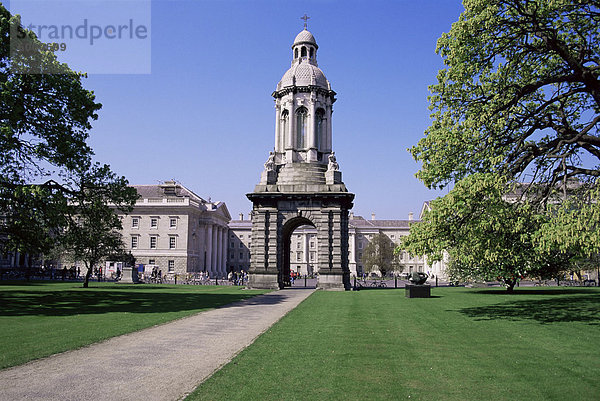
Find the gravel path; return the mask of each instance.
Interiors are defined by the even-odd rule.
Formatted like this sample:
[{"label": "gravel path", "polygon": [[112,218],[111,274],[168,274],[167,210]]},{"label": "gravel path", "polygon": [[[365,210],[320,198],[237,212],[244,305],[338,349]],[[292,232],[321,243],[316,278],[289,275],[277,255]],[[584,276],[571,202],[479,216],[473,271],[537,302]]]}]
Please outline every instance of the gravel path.
[{"label": "gravel path", "polygon": [[281,291],[276,291],[217,309],[205,312],[167,324],[111,339],[85,348],[56,355],[20,366],[0,371],[0,400],[144,400],[177,400],[182,398],[239,352],[250,344],[262,333],[311,294],[313,289],[289,289]]}]

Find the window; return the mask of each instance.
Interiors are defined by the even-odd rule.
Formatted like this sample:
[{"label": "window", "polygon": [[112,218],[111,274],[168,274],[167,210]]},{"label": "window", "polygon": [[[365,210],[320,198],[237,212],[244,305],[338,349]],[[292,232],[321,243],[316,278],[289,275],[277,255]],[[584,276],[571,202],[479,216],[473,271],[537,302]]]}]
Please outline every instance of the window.
[{"label": "window", "polygon": [[168,272],[172,273],[173,271],[174,273],[174,260],[168,260]]},{"label": "window", "polygon": [[302,46],[301,51],[301,57],[306,57],[307,55],[307,48],[304,46]]},{"label": "window", "polygon": [[234,241],[230,241],[230,248],[234,248],[235,246],[235,242]]},{"label": "window", "polygon": [[324,126],[325,124],[324,117],[324,113],[323,109],[318,109],[316,113],[316,140],[317,148],[320,150],[323,139]]},{"label": "window", "polygon": [[315,244],[314,241],[311,241],[310,244],[310,248],[314,248]]},{"label": "window", "polygon": [[150,223],[150,227],[153,228],[157,228],[158,226],[158,218],[151,218]]},{"label": "window", "polygon": [[391,237],[392,240],[395,239],[395,235],[392,234]]},{"label": "window", "polygon": [[244,257],[244,254],[245,253],[241,252],[239,254],[239,258],[241,261]]},{"label": "window", "polygon": [[297,242],[297,249],[301,249],[301,245],[303,245],[299,242]]},{"label": "window", "polygon": [[139,228],[139,221],[140,221],[139,217],[132,217],[132,228]]},{"label": "window", "polygon": [[149,259],[149,260],[148,264],[151,265],[155,265],[156,263],[155,264],[155,259]]},{"label": "window", "polygon": [[155,236],[151,236],[150,239],[150,248],[152,249],[156,249],[157,247],[157,237]]},{"label": "window", "polygon": [[310,252],[310,260],[313,261],[315,260],[315,252]]},{"label": "window", "polygon": [[230,259],[233,260],[235,259],[235,253],[236,252],[232,251],[230,253]]},{"label": "window", "polygon": [[359,241],[358,244],[358,249],[362,249],[363,248],[363,244],[362,241]]},{"label": "window", "polygon": [[358,260],[361,261],[362,261],[362,253],[361,251],[358,255]]},{"label": "window", "polygon": [[307,132],[307,109],[301,106],[296,113],[297,118],[296,133],[296,144],[297,149],[303,149],[305,146],[305,139]]},{"label": "window", "polygon": [[132,236],[131,239],[131,248],[133,249],[137,249],[138,247],[138,237],[136,236]]},{"label": "window", "polygon": [[298,251],[297,256],[296,260],[298,261],[302,261],[302,252],[299,252]]},{"label": "window", "polygon": [[172,228],[177,228],[177,218],[170,218],[169,223],[169,227]]},{"label": "window", "polygon": [[171,249],[175,249],[176,247],[176,237],[174,236],[170,236],[169,239],[169,248]]},{"label": "window", "polygon": [[244,237],[243,233],[242,235],[241,233],[239,236],[240,239],[243,239]]}]

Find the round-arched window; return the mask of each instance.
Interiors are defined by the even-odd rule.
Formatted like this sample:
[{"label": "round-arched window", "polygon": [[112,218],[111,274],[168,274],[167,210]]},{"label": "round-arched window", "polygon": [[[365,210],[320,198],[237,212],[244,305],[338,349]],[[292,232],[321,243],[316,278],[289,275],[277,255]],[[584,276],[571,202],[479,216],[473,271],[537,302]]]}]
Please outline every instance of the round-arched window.
[{"label": "round-arched window", "polygon": [[315,138],[317,149],[321,149],[321,142],[322,144],[325,128],[325,122],[324,115],[325,113],[323,109],[318,109],[316,112],[316,124],[315,131],[316,138]]},{"label": "round-arched window", "polygon": [[308,113],[306,107],[300,107],[296,113],[297,118],[296,131],[297,135],[296,136],[296,144],[297,149],[302,149],[305,147],[306,141],[305,139],[307,134],[307,115]]}]

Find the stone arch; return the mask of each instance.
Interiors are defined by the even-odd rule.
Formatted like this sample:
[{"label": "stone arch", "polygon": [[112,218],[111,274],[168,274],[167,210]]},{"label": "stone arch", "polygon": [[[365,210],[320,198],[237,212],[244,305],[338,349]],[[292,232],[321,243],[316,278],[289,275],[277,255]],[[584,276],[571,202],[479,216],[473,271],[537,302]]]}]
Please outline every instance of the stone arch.
[{"label": "stone arch", "polygon": [[278,279],[280,288],[292,285],[289,281],[291,270],[291,262],[290,258],[291,248],[291,237],[294,231],[299,227],[308,225],[317,228],[317,226],[309,216],[296,215],[287,219],[282,222],[281,234],[280,259],[282,262],[279,266],[279,275]]}]

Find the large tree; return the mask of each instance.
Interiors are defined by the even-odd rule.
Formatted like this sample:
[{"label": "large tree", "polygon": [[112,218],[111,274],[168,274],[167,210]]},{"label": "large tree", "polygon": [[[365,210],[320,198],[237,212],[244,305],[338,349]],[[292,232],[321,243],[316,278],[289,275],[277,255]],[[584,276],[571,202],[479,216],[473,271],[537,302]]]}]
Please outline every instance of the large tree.
[{"label": "large tree", "polygon": [[382,277],[393,271],[401,269],[401,267],[398,263],[398,259],[394,252],[395,247],[394,244],[387,235],[381,233],[374,236],[372,240],[368,243],[363,252],[363,264],[365,267],[366,271],[371,272],[377,270],[381,273]]},{"label": "large tree", "polygon": [[[439,39],[437,49],[447,67],[438,72],[437,83],[431,87],[432,123],[419,143],[410,150],[414,158],[423,164],[417,176],[429,188],[441,188],[453,184],[461,188],[431,205],[434,209],[428,219],[451,219],[437,222],[451,231],[428,232],[427,223],[410,234],[415,245],[427,233],[437,249],[445,243],[454,263],[463,270],[476,265],[461,253],[476,249],[473,255],[485,256],[477,271],[483,279],[495,274],[524,271],[523,266],[545,266],[548,273],[558,268],[544,258],[554,255],[560,266],[568,257],[596,255],[600,249],[596,228],[600,226],[600,203],[598,197],[600,147],[600,2],[596,0],[580,1],[554,0],[464,0],[465,10],[449,31]],[[468,191],[463,181],[473,175],[489,173],[495,178],[475,178],[469,183],[476,186],[479,180],[497,180],[500,187],[479,184],[480,193]],[[520,196],[514,203],[496,203],[496,208],[479,199],[486,196],[498,200],[498,190],[505,195],[515,189]],[[493,259],[512,246],[510,242],[519,237],[508,270],[501,266],[508,259]],[[457,235],[465,231],[471,235],[471,247],[463,247]],[[452,223],[452,210],[460,211],[460,225]],[[509,187],[508,182],[522,182],[518,187]],[[511,227],[516,222],[529,222],[524,226]]]},{"label": "large tree", "polygon": [[60,245],[73,260],[83,261],[87,270],[83,286],[88,288],[88,283],[94,269],[103,260],[107,257],[113,255],[125,254],[124,245],[120,231],[122,227],[121,219],[115,212],[127,213],[131,211],[138,197],[137,191],[128,185],[126,178],[116,176],[107,165],[94,164],[87,167],[83,171],[75,172],[69,182],[70,187],[67,191],[72,194],[67,210],[67,225],[59,237]]},{"label": "large tree", "polygon": [[433,121],[425,136],[411,151],[416,160],[424,163],[417,175],[429,188],[440,188],[476,172],[497,172],[522,181],[539,183],[535,188],[546,187],[545,196],[566,178],[587,181],[600,175],[598,164],[600,157],[600,0],[579,1],[567,0],[463,0],[465,10],[449,31],[438,40],[437,51],[443,58],[446,67],[438,72],[438,83],[430,87],[430,99]]},{"label": "large tree", "polygon": [[430,261],[441,260],[447,251],[449,262],[448,273],[451,279],[465,281],[484,280],[488,281],[499,280],[504,283],[508,291],[512,291],[519,279],[525,276],[551,278],[568,268],[570,255],[550,246],[547,251],[541,252],[533,246],[537,232],[548,219],[545,215],[537,213],[534,207],[527,203],[515,203],[505,200],[505,194],[509,186],[495,174],[483,174],[477,173],[462,180],[445,196],[430,202],[431,211],[425,212],[421,222],[411,227],[410,235],[403,239],[403,248],[414,254],[427,255]]},{"label": "large tree", "polygon": [[81,80],[84,75],[70,70],[66,64],[60,63],[52,52],[45,49],[32,33],[21,27],[19,16],[11,16],[4,6],[0,3],[0,213],[3,217],[0,227],[0,240],[6,246],[30,252],[44,252],[52,242],[47,241],[49,230],[59,227],[64,222],[63,214],[68,194],[63,191],[64,187],[48,180],[52,177],[57,179],[88,164],[93,152],[86,142],[92,121],[98,118],[96,113],[102,106],[95,101],[94,93],[83,88]]}]

